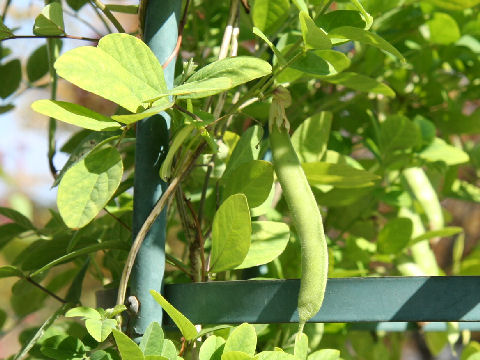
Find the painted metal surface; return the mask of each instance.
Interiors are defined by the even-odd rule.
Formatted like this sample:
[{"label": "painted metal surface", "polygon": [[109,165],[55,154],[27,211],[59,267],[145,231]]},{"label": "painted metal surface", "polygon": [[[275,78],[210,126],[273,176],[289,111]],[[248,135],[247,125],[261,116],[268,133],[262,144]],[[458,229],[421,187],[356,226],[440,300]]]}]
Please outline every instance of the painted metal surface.
[{"label": "painted metal surface", "polygon": [[[312,318],[310,322],[437,322],[460,321],[480,321],[480,277],[394,277],[329,279],[324,303],[317,315]],[[195,324],[252,323],[282,323],[297,322],[298,316],[296,308],[300,280],[252,280],[248,281],[216,282],[191,284],[173,284],[165,287],[165,295],[170,302]]]},{"label": "painted metal surface", "polygon": [[[134,238],[153,207],[164,191],[166,186],[159,178],[159,169],[166,153],[168,146],[168,130],[170,120],[166,112],[141,121],[137,125],[137,134],[135,162],[133,237]],[[166,215],[164,211],[156,221],[147,235],[137,256],[132,272],[129,290],[129,295],[136,296],[140,303],[140,312],[134,322],[134,331],[140,336],[152,321],[162,322],[162,310],[149,293],[149,289],[161,290],[164,272],[165,256]],[[145,12],[145,19],[144,40],[162,64],[170,56],[176,45],[182,0],[148,0]],[[175,60],[165,70],[165,78],[168,88],[173,87]]]}]

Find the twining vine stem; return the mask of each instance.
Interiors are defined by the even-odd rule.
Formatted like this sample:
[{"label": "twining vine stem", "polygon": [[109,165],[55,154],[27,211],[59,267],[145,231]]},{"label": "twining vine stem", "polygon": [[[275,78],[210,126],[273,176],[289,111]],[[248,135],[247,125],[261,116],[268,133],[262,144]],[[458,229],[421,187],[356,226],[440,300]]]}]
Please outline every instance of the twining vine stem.
[{"label": "twining vine stem", "polygon": [[164,70],[169,64],[178,54],[183,38],[183,33],[186,22],[187,12],[188,14],[188,9],[190,4],[190,0],[187,0],[184,9],[182,18],[179,24],[177,41],[174,49],[170,55],[162,66]]},{"label": "twining vine stem", "polygon": [[57,38],[61,39],[62,38],[78,40],[93,42],[97,42],[101,39],[97,38],[93,38],[77,36],[64,34],[65,35],[15,35],[1,39],[0,42],[13,39],[34,39],[39,38],[52,39]]},{"label": "twining vine stem", "polygon": [[[117,296],[117,305],[124,304],[128,281],[138,252],[145,238],[151,227],[164,208],[168,203],[170,197],[174,194],[177,187],[181,182],[185,178],[192,168],[194,163],[205,147],[206,143],[202,142],[187,162],[183,170],[176,177],[172,179],[164,194],[159,199],[143,224],[134,241],[127,258],[125,266],[122,273]],[[119,325],[121,322],[121,318],[119,317]]]}]

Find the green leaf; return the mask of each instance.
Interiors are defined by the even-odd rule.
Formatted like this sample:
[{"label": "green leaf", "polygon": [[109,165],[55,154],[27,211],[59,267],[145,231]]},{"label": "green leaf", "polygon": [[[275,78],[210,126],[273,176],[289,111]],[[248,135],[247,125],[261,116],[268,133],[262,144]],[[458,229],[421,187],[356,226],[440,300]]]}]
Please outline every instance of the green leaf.
[{"label": "green leaf", "polygon": [[202,68],[196,72],[189,78],[185,84],[188,84],[193,82],[217,79],[221,79],[228,78],[231,82],[230,89],[247,82],[270,74],[272,70],[271,65],[267,62],[259,58],[246,56],[239,56],[237,57],[231,57],[216,61]]},{"label": "green leaf", "polygon": [[443,8],[449,10],[463,10],[472,8],[480,4],[480,0],[424,0],[438,7]]},{"label": "green leaf", "polygon": [[106,309],[105,312],[104,316],[107,318],[113,318],[120,314],[121,313],[127,310],[127,308],[125,305],[121,304],[117,305],[115,307]]},{"label": "green leaf", "polygon": [[253,358],[256,360],[296,360],[296,357],[293,355],[285,352],[281,350],[277,350],[273,351],[263,351],[258,354]]},{"label": "green leaf", "polygon": [[210,272],[218,272],[232,269],[241,264],[247,255],[250,246],[251,230],[251,222],[250,213],[246,197],[242,194],[235,194],[226,199],[215,214],[212,227],[212,243]]},{"label": "green leaf", "polygon": [[123,360],[143,360],[144,356],[141,350],[138,345],[125,334],[115,329],[112,329],[113,335],[119,351]]},{"label": "green leaf", "polygon": [[278,62],[282,65],[286,64],[286,60],[278,49],[268,38],[261,30],[254,26],[252,30],[255,35],[256,35],[262,39],[270,48],[273,52],[277,58]]},{"label": "green leaf", "polygon": [[435,138],[430,145],[419,153],[419,157],[429,162],[435,162],[439,161],[443,162],[449,166],[457,165],[462,164],[467,162],[471,159],[468,154],[459,148],[448,144],[442,139],[438,138]]},{"label": "green leaf", "polygon": [[225,171],[223,175],[223,180],[227,181],[233,170],[243,163],[249,162],[257,159],[260,151],[259,145],[262,139],[263,135],[263,129],[259,126],[253,126],[248,129],[243,133],[238,142],[237,142],[227,163]]},{"label": "green leaf", "polygon": [[430,42],[434,44],[447,45],[454,43],[461,38],[461,33],[457,23],[453,17],[448,14],[439,12],[436,12],[433,14],[433,18],[426,23],[428,27],[430,35]]},{"label": "green leaf", "polygon": [[101,316],[99,312],[95,309],[88,307],[82,306],[80,307],[76,307],[69,310],[65,315],[65,317],[81,317],[85,319],[93,319],[100,320]]},{"label": "green leaf", "polygon": [[31,106],[34,111],[61,121],[87,129],[98,131],[111,131],[120,129],[121,125],[107,117],[94,111],[80,105],[67,102],[43,99],[35,101]]},{"label": "green leaf", "polygon": [[459,227],[445,227],[445,228],[437,230],[428,231],[421,235],[416,237],[410,241],[409,245],[412,245],[418,242],[434,238],[444,237],[448,237],[456,234],[464,232],[463,228]]},{"label": "green leaf", "polygon": [[29,56],[26,67],[28,79],[32,83],[38,80],[48,73],[49,69],[49,62],[47,48],[46,44],[39,47]]},{"label": "green leaf", "polygon": [[381,50],[394,56],[404,62],[406,61],[403,55],[394,47],[388,42],[379,36],[371,32],[365,30],[350,26],[343,26],[334,29],[330,31],[328,35],[334,44],[342,42],[345,40],[350,40],[357,41],[361,43],[370,45],[376,47]]},{"label": "green leaf", "polygon": [[181,313],[175,308],[159,293],[154,290],[150,290],[150,293],[163,309],[170,317],[174,322],[181,332],[187,341],[189,341],[197,338],[198,333],[194,325]]},{"label": "green leaf", "polygon": [[87,319],[85,322],[85,326],[88,332],[95,340],[99,342],[103,342],[117,326],[117,321],[114,319],[100,319],[102,320],[94,319]]},{"label": "green leaf", "polygon": [[353,4],[362,15],[365,21],[365,30],[366,30],[370,29],[373,23],[373,17],[366,11],[362,5],[359,0],[350,0],[351,4],[352,2]]},{"label": "green leaf", "polygon": [[254,357],[242,351],[230,351],[226,352],[224,351],[221,357],[221,360],[254,360]]},{"label": "green leaf", "polygon": [[[14,36],[13,32],[6,26],[4,24],[2,20],[0,18],[0,40],[1,40]],[[1,55],[0,57],[1,59]]]},{"label": "green leaf", "polygon": [[85,358],[86,354],[86,350],[84,345],[81,340],[72,336],[64,335],[55,335],[42,342],[40,350],[42,354],[51,359],[60,360],[70,359],[73,360],[80,360]]},{"label": "green leaf", "polygon": [[90,360],[113,360],[111,355],[105,351],[101,350],[97,350],[90,354],[89,359]]},{"label": "green leaf", "polygon": [[299,14],[299,18],[304,44],[306,49],[313,49],[324,50],[332,48],[332,43],[324,30],[316,26],[315,22],[311,18],[308,14],[308,12],[301,11]]},{"label": "green leaf", "polygon": [[3,225],[0,225],[0,250],[5,246],[12,240],[22,233],[26,230],[25,228],[15,223],[7,223]]},{"label": "green leaf", "polygon": [[231,351],[237,351],[245,353],[251,356],[255,355],[255,351],[257,342],[257,337],[254,326],[247,323],[243,323],[235,328],[230,334],[225,344],[224,350],[224,354]]},{"label": "green leaf", "polygon": [[350,10],[335,10],[322,15],[318,16],[316,20],[316,24],[321,27],[327,32],[329,32],[333,29],[344,26],[350,26],[358,28],[363,28],[367,25],[358,11]]},{"label": "green leaf", "polygon": [[439,355],[447,344],[448,344],[448,340],[447,333],[445,332],[426,332],[424,336],[425,336],[425,340],[429,350],[435,356]]},{"label": "green leaf", "polygon": [[290,4],[288,0],[256,0],[253,5],[252,14],[252,18],[254,26],[260,29],[264,34],[273,34],[284,22],[288,17],[290,8]]},{"label": "green leaf", "polygon": [[377,243],[379,252],[383,254],[396,254],[400,252],[404,248],[405,248],[410,241],[413,229],[413,225],[411,220],[407,218],[398,218],[391,220],[383,227],[378,236]]},{"label": "green leaf", "polygon": [[5,324],[7,318],[7,314],[4,310],[0,309],[0,332]]},{"label": "green leaf", "polygon": [[35,35],[44,36],[50,36],[63,35],[65,32],[64,27],[63,14],[62,7],[60,2],[54,1],[43,8],[42,12],[36,17],[34,25],[33,32]]},{"label": "green leaf", "polygon": [[0,278],[15,277],[19,277],[23,278],[24,276],[23,272],[19,269],[16,267],[8,265],[4,265],[6,266],[0,266]]},{"label": "green leaf", "polygon": [[259,206],[266,200],[270,192],[274,180],[273,171],[273,165],[269,162],[261,160],[253,160],[246,163],[240,164],[237,168],[233,170],[231,175],[226,183],[223,197],[227,198],[231,195],[239,193],[243,193],[247,198],[249,208],[253,208]]},{"label": "green leaf", "polygon": [[251,223],[252,227],[251,244],[247,254],[243,262],[235,269],[243,269],[268,263],[278,257],[285,249],[289,241],[290,235],[290,230],[288,225],[279,222],[265,221],[255,221]]},{"label": "green leaf", "polygon": [[18,88],[20,84],[21,80],[21,64],[18,59],[14,59],[4,64],[0,64],[0,77],[2,80],[0,83],[0,98],[4,99],[14,93]]},{"label": "green leaf", "polygon": [[111,118],[116,121],[120,122],[127,125],[130,125],[138,121],[148,117],[152,116],[161,112],[173,106],[174,102],[167,98],[162,98],[155,102],[153,107],[149,108],[146,110],[135,114],[123,115],[113,115]]},{"label": "green leaf", "polygon": [[151,360],[180,360],[177,356],[177,352],[176,348],[174,344],[171,340],[165,339],[163,343],[161,357],[160,359],[158,355],[150,355],[146,356],[146,360],[147,358],[152,356],[156,356],[157,358]]},{"label": "green leaf", "polygon": [[415,124],[406,117],[402,115],[393,115],[387,117],[385,121],[381,123],[380,134],[380,146],[384,154],[388,154],[394,150],[401,150],[413,147],[418,143],[420,134],[419,129]]},{"label": "green leaf", "polygon": [[308,360],[340,360],[340,351],[336,349],[324,349],[316,351],[308,356]]},{"label": "green leaf", "polygon": [[340,188],[364,187],[373,186],[376,181],[380,180],[380,177],[367,171],[358,169],[345,164],[335,164],[323,162],[313,162],[311,163],[303,163],[302,166],[308,181],[312,185],[331,185]]},{"label": "green leaf", "polygon": [[293,146],[301,162],[311,162],[320,161],[326,152],[332,120],[332,112],[320,112],[304,120],[292,135],[291,140]]},{"label": "green leaf", "polygon": [[298,332],[295,338],[294,351],[294,355],[297,359],[301,360],[305,360],[307,359],[308,349],[308,338],[306,334],[302,332]]},{"label": "green leaf", "polygon": [[300,12],[304,12],[308,14],[308,9],[307,5],[304,0],[293,0],[293,2]]},{"label": "green leaf", "polygon": [[162,355],[162,351],[164,339],[164,334],[162,329],[160,325],[156,322],[152,322],[147,328],[144,333],[140,342],[139,346],[144,355]]},{"label": "green leaf", "polygon": [[108,131],[109,132],[94,132],[81,139],[78,145],[72,150],[69,158],[56,178],[52,187],[57,187],[64,175],[73,165],[77,163],[84,158],[90,153],[102,147],[103,145],[108,143],[119,138],[121,136],[119,135],[112,136],[112,133]]},{"label": "green leaf", "polygon": [[77,11],[81,9],[87,2],[88,4],[88,0],[66,0],[67,4],[75,11]]},{"label": "green leaf", "polygon": [[161,166],[160,171],[160,178],[166,181],[170,178],[172,171],[172,165],[175,155],[180,148],[184,144],[186,140],[195,129],[195,125],[191,124],[185,126],[176,133],[171,145],[169,148],[167,155]]},{"label": "green leaf", "polygon": [[350,67],[350,59],[344,54],[338,51],[332,50],[313,50],[303,53],[292,65],[291,63],[290,68],[300,71],[310,76],[317,77],[323,79],[328,76],[328,79]]},{"label": "green leaf", "polygon": [[176,96],[180,99],[192,99],[201,98],[217,94],[225,91],[236,86],[233,83],[231,79],[227,77],[215,77],[211,79],[207,78],[198,81],[188,82],[178,86],[171,90],[167,91],[167,95]]},{"label": "green leaf", "polygon": [[126,34],[114,33],[106,36],[101,39],[97,47],[86,46],[76,48],[65,53],[56,61],[55,65],[58,75],[62,77],[83,89],[91,92],[116,103],[133,113],[143,110],[142,104],[150,99],[156,98],[167,90],[161,65],[147,45],[137,38]]},{"label": "green leaf", "polygon": [[33,230],[37,229],[35,227],[27,217],[21,213],[13,209],[4,207],[0,207],[0,215],[5,217],[11,220],[18,225],[22,227],[26,230]]},{"label": "green leaf", "polygon": [[77,273],[74,278],[71,282],[69,286],[68,290],[65,296],[65,300],[74,304],[79,303],[82,292],[83,288],[84,289],[82,285],[88,270],[90,262],[90,258],[87,258],[84,262],[84,264]]},{"label": "green leaf", "polygon": [[123,173],[123,166],[121,157],[118,151],[109,145],[89,153],[86,157],[74,165],[66,172],[61,181],[59,186],[57,198],[57,203],[60,214],[66,225],[72,228],[80,228],[88,224],[100,211],[108,202],[120,183]]},{"label": "green leaf", "polygon": [[321,77],[321,79],[325,81],[330,83],[342,85],[346,87],[351,88],[358,91],[371,93],[384,95],[390,97],[395,97],[395,92],[388,86],[372,78],[366,76],[351,72],[343,72],[333,76],[329,76]]},{"label": "green leaf", "polygon": [[205,340],[201,346],[199,353],[199,360],[221,360],[221,356],[225,345],[225,340],[219,336],[211,335]]}]

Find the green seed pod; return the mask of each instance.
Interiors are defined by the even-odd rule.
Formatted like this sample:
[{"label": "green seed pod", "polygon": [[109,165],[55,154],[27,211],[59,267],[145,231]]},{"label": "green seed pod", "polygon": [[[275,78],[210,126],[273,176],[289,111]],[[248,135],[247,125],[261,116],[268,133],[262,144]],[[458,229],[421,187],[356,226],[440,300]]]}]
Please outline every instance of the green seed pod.
[{"label": "green seed pod", "polygon": [[287,128],[289,122],[285,119],[274,118],[283,112],[278,108],[284,106],[274,98],[270,119],[270,141],[273,158],[273,164],[285,198],[290,211],[294,225],[301,242],[301,263],[302,273],[298,303],[298,307],[300,331],[303,331],[304,324],[318,312],[323,302],[326,287],[328,270],[328,252],[321,214],[297,155],[291,143]]}]

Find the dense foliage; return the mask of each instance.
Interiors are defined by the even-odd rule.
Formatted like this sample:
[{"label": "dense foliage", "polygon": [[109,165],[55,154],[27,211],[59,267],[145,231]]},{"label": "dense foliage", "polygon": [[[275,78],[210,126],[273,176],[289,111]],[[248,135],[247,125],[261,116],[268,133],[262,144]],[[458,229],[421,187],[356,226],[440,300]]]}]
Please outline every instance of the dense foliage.
[{"label": "dense foliage", "polygon": [[[30,55],[25,66],[8,51],[24,35],[8,27],[7,9],[16,3],[7,1],[0,25],[0,112],[11,111],[21,83],[32,89],[46,84],[41,80],[50,77],[51,98],[33,102],[32,109],[50,117],[48,134],[50,149],[45,165],[50,167],[58,189],[57,206],[47,223],[36,224],[13,208],[0,208],[5,221],[0,227],[0,250],[8,264],[0,268],[0,278],[17,278],[10,296],[11,314],[0,309],[0,330],[5,322],[4,335],[29,315],[42,309],[49,297],[61,304],[40,327],[25,329],[18,338],[23,348],[16,358],[43,359],[136,359],[177,359],[178,351],[186,358],[234,360],[251,358],[332,359],[399,359],[406,343],[437,356],[448,345],[462,349],[461,360],[478,359],[480,346],[451,322],[444,333],[426,333],[412,345],[409,334],[357,332],[348,324],[306,324],[305,335],[296,335],[297,325],[264,324],[206,329],[200,332],[157,293],[152,294],[177,323],[184,337],[173,331],[166,339],[160,326],[153,322],[138,346],[118,329],[117,315],[126,310],[122,302],[110,310],[81,306],[90,290],[82,283],[95,281],[96,289],[120,287],[132,239],[133,184],[136,122],[165,110],[171,117],[170,148],[163,153],[159,177],[173,185],[164,206],[168,208],[167,283],[264,278],[301,278],[301,229],[308,221],[292,222],[291,202],[275,175],[269,137],[272,119],[283,120],[323,218],[329,257],[328,277],[439,275],[472,275],[480,273],[479,250],[452,221],[455,215],[451,200],[474,203],[479,201],[480,148],[475,141],[480,128],[479,92],[480,0],[400,0],[390,1],[262,0],[246,1],[185,1],[186,22],[176,68],[175,86],[168,90],[159,60],[139,38],[125,33],[112,12],[137,13],[134,5],[105,5],[98,1],[71,0],[48,3],[35,20],[33,33],[47,41]],[[98,16],[118,30],[94,43],[61,53],[61,43],[81,34],[67,34],[62,11],[77,12],[90,5],[98,9]],[[57,76],[118,105],[114,114],[101,114],[78,104],[56,100]],[[80,127],[60,149],[55,148],[56,120]],[[271,100],[280,85],[288,91],[292,101],[275,110]],[[57,173],[52,163],[56,150],[69,154],[68,163]],[[85,328],[73,321],[71,317],[85,318]],[[448,243],[454,250],[442,251]]]}]

